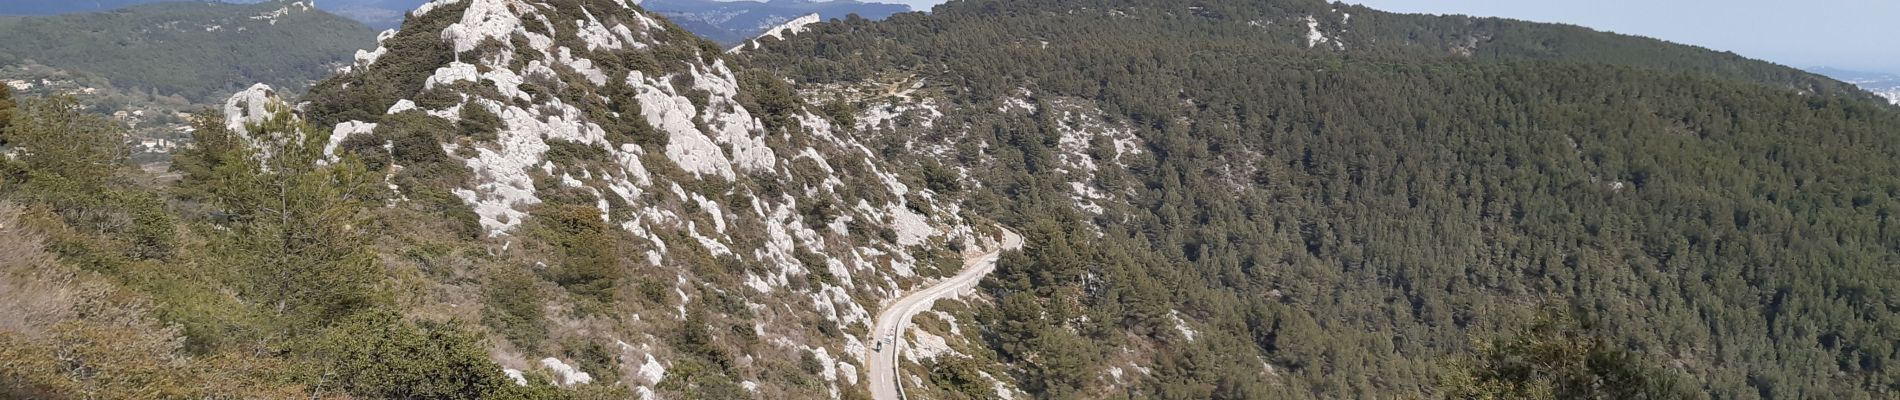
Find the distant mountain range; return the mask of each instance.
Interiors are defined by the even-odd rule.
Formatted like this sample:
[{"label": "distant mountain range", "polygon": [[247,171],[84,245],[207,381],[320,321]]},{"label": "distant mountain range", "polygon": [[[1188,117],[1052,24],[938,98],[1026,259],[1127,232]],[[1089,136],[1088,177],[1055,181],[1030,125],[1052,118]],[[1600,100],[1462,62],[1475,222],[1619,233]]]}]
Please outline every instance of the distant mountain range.
[{"label": "distant mountain range", "polygon": [[1809,68],[1809,71],[1837,79],[1845,82],[1854,84],[1885,98],[1896,104],[1900,104],[1900,74],[1873,72],[1855,71],[1824,67]]},{"label": "distant mountain range", "polygon": [[[317,7],[334,14],[359,21],[378,29],[393,28],[400,25],[406,13],[427,2],[427,0],[327,0],[318,2]],[[108,11],[141,4],[171,2],[182,2],[177,0],[84,0],[80,1],[60,0],[0,0],[0,15],[23,15],[40,16],[87,12]],[[230,0],[223,3],[257,3],[280,0]],[[215,2],[202,0],[194,2]]]},{"label": "distant mountain range", "polygon": [[318,7],[341,16],[359,21],[378,29],[390,29],[400,26],[408,12],[427,2],[427,0],[324,0],[318,2]]},{"label": "distant mountain range", "polygon": [[642,5],[645,9],[661,14],[686,29],[709,39],[729,45],[739,43],[798,18],[817,13],[821,20],[840,18],[853,14],[869,19],[882,19],[893,14],[912,11],[908,5],[865,2],[850,0],[820,1],[798,0],[740,1],[690,0],[647,0]]},{"label": "distant mountain range", "polygon": [[137,5],[106,12],[87,12],[50,16],[17,17],[0,24],[0,66],[31,63],[106,78],[116,87],[143,90],[207,101],[258,82],[297,89],[328,75],[358,49],[374,46],[374,31],[364,25],[315,8],[309,1],[275,1],[256,4],[230,4],[214,2],[183,2]]},{"label": "distant mountain range", "polygon": [[[842,18],[854,13],[869,19],[881,19],[896,13],[912,11],[908,5],[842,0],[821,1],[803,0],[734,1],[699,0],[645,0],[641,6],[667,17],[687,30],[721,43],[736,44],[796,18],[817,13],[823,19]],[[361,22],[379,30],[400,27],[407,12],[417,8],[429,0],[323,0],[315,5],[322,10]],[[149,3],[174,2],[178,0],[0,0],[0,15],[29,15],[38,16],[113,10],[129,6]],[[226,0],[227,3],[254,3],[279,0]]]},{"label": "distant mountain range", "polygon": [[78,1],[52,0],[11,0],[0,3],[0,15],[24,15],[41,16],[93,11],[103,11],[116,9],[134,5],[158,2],[163,0],[100,0]]}]

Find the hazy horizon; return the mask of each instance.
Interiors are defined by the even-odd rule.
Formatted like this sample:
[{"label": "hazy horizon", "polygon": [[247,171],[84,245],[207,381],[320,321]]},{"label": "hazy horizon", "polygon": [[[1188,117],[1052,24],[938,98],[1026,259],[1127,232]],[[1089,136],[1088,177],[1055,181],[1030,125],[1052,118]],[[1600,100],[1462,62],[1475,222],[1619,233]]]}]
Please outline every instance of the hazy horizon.
[{"label": "hazy horizon", "polygon": [[[1711,1],[1707,0],[1676,0],[1661,2],[1646,0],[1606,0],[1587,2],[1544,0],[1347,0],[1377,9],[1402,13],[1459,14],[1577,25],[1599,30],[1636,35],[1730,52],[1798,68],[1830,67],[1845,70],[1900,74],[1900,47],[1879,45],[1877,38],[1900,38],[1900,2],[1879,2],[1863,0],[1817,0],[1801,2],[1762,0]],[[369,15],[377,10],[364,4],[400,3],[417,0],[318,0],[320,7],[360,20],[395,19],[401,17],[400,11],[382,15]],[[903,4],[924,12],[945,0],[859,0],[869,2]],[[96,7],[113,8],[121,5],[169,0],[97,0],[88,2]],[[71,2],[64,6],[52,6],[50,1],[28,0],[0,8],[75,7]],[[223,0],[248,4],[259,0]]]},{"label": "hazy horizon", "polygon": [[1800,2],[1757,0],[1714,1],[1694,0],[1659,2],[1644,0],[1604,0],[1588,2],[1573,2],[1542,0],[1353,0],[1349,2],[1391,12],[1471,15],[1579,25],[1599,30],[1649,37],[1719,50],[1799,68],[1824,67],[1870,72],[1900,73],[1900,47],[1879,45],[1876,39],[1900,37],[1900,25],[1886,20],[1900,18],[1900,2],[1876,2],[1860,0],[1816,0]]},{"label": "hazy horizon", "polygon": [[[1900,37],[1900,2],[1877,2],[1861,0],[1816,0],[1800,2],[1761,0],[1710,1],[1706,0],[1605,0],[1586,2],[1543,0],[1347,0],[1352,3],[1386,11],[1406,13],[1455,14],[1569,24],[1618,33],[1645,36],[1673,42],[1710,48],[1799,68],[1828,67],[1847,70],[1900,74],[1900,47],[1879,45],[1875,39]],[[864,0],[908,5],[923,12],[944,0]]]}]

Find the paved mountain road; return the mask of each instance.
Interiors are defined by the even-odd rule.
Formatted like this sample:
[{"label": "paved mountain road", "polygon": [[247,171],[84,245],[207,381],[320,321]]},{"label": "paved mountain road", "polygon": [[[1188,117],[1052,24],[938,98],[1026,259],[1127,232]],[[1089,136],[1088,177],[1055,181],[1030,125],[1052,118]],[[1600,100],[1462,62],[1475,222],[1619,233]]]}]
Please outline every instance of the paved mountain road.
[{"label": "paved mountain road", "polygon": [[892,338],[892,342],[883,343],[883,350],[870,352],[868,376],[872,398],[878,400],[903,400],[903,391],[898,376],[903,332],[909,326],[911,318],[922,311],[930,309],[937,300],[977,286],[985,275],[993,271],[1002,250],[1022,248],[1022,237],[1006,231],[1001,245],[984,254],[967,257],[962,271],[956,275],[925,288],[910,293],[887,305],[878,314],[872,331],[871,346],[877,349],[877,342]]}]

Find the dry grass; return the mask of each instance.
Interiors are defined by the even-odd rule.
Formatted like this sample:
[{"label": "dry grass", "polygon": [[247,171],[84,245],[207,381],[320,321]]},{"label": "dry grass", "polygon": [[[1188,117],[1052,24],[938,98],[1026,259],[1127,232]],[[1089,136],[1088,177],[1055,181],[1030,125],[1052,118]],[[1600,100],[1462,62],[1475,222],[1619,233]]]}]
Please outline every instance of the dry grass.
[{"label": "dry grass", "polygon": [[42,333],[56,323],[73,318],[75,291],[70,274],[60,274],[53,256],[45,252],[41,235],[25,227],[20,221],[21,209],[9,203],[0,203],[0,330],[34,334]]},{"label": "dry grass", "polygon": [[[0,332],[15,332],[33,335],[44,333],[58,323],[80,319],[126,327],[148,327],[157,325],[149,316],[150,302],[141,296],[131,295],[105,279],[93,276],[61,263],[44,248],[45,235],[27,222],[32,212],[9,203],[0,203]],[[49,220],[55,218],[41,211]]]}]

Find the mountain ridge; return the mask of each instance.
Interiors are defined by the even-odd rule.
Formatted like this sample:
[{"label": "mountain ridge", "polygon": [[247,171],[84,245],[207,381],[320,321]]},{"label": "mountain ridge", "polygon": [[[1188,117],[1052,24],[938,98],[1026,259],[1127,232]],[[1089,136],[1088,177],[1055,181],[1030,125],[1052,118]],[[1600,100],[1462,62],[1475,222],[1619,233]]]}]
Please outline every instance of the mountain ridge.
[{"label": "mountain ridge", "polygon": [[[48,16],[89,12],[106,12],[123,8],[149,4],[176,3],[203,3],[256,4],[299,0],[100,0],[85,2],[46,0],[19,0],[0,5],[0,15]],[[428,0],[326,0],[315,5],[327,11],[353,19],[378,29],[392,28],[400,24],[404,14]]]},{"label": "mountain ridge", "polygon": [[[166,180],[124,165],[122,121],[84,112],[70,96],[0,102],[0,276],[0,345],[0,397],[855,399],[899,393],[920,398],[1287,399],[1382,398],[1879,398],[1898,387],[1900,231],[1900,110],[1842,82],[1726,53],[1562,25],[1394,14],[1321,1],[963,0],[882,20],[821,17],[732,51],[631,0],[430,0],[305,91],[252,84],[194,121]],[[264,7],[244,20],[289,25],[289,8]]]},{"label": "mountain ridge", "polygon": [[[756,326],[754,342],[718,344],[734,354],[770,354],[781,359],[813,358],[827,371],[818,393],[860,392],[859,369],[868,354],[867,338],[835,332],[868,330],[870,308],[926,277],[954,273],[962,258],[952,249],[994,242],[948,196],[923,189],[863,151],[845,129],[785,93],[779,83],[735,69],[718,47],[623,0],[438,0],[413,11],[408,21],[342,74],[315,86],[299,106],[340,154],[351,154],[388,173],[390,187],[410,199],[397,204],[437,218],[450,218],[488,248],[541,254],[554,213],[576,213],[604,225],[595,233],[628,256],[611,262],[663,278],[653,283],[676,287],[680,293],[661,292],[656,299],[679,308],[658,308],[638,319],[593,322],[601,333],[585,339],[596,343],[622,341],[615,358],[648,361],[624,366],[620,377],[594,369],[592,379],[618,380],[643,393],[662,391],[661,379],[703,379],[660,372],[688,362],[733,362],[686,352],[677,343],[640,337],[655,326],[698,317],[702,297],[743,294],[752,311],[710,313],[704,319]],[[813,395],[812,389],[753,380],[756,389]],[[620,312],[637,313],[652,305],[610,303]],[[739,366],[734,375],[758,376],[759,366]],[[523,371],[534,366],[504,362],[504,367]],[[543,355],[526,353],[503,358],[532,359]],[[543,344],[524,341],[515,346],[535,349]]]},{"label": "mountain ridge", "polygon": [[757,1],[673,0],[646,0],[641,6],[666,16],[676,23],[712,40],[729,46],[736,45],[765,33],[773,28],[807,15],[818,14],[820,20],[842,18],[852,15],[870,19],[881,19],[895,14],[913,11],[908,5],[844,0],[822,1],[791,1],[785,0]]},{"label": "mountain ridge", "polygon": [[[283,1],[244,5],[209,2],[134,5],[117,11],[23,18],[0,27],[0,34],[10,39],[0,44],[0,51],[15,60],[25,59],[61,69],[98,75],[123,88],[148,90],[208,102],[255,82],[266,82],[280,87],[297,88],[325,76],[373,37],[374,33],[361,24],[314,9],[309,1]],[[152,68],[172,68],[160,72]]]},{"label": "mountain ridge", "polygon": [[[1023,232],[1030,251],[1006,255],[982,289],[993,305],[972,313],[976,323],[901,332],[945,345],[904,356],[927,367],[901,373],[936,383],[919,397],[991,396],[983,377],[1006,376],[1027,393],[1051,398],[1467,398],[1877,398],[1895,384],[1885,364],[1896,316],[1848,292],[1900,286],[1882,272],[1894,238],[1878,232],[1897,149],[1900,115],[1884,101],[1834,79],[1724,52],[1561,25],[1494,19],[1406,15],[1312,1],[1232,2],[965,0],[881,21],[830,21],[733,57],[789,77],[804,95],[859,110],[860,136],[894,162],[954,169],[1002,195],[974,195],[973,207]],[[1566,386],[1569,380],[1610,379],[1589,371],[1549,371],[1565,378],[1513,378],[1518,357],[1567,357],[1486,343],[1536,343],[1551,330],[1585,331],[1566,343],[1620,362],[1603,368],[1633,379],[1604,387]],[[1852,341],[1829,344],[1782,334],[1797,326],[1828,326],[1819,335]],[[1841,229],[1854,238],[1784,240],[1777,231],[1826,236]],[[1772,360],[1858,360],[1812,368]],[[990,327],[986,338],[958,337],[977,327]],[[1727,251],[1745,240],[1750,256]]]},{"label": "mountain ridge", "polygon": [[[748,38],[771,26],[797,16],[816,12],[831,18],[841,18],[854,13],[871,18],[880,18],[895,13],[912,11],[908,6],[851,0],[799,1],[752,1],[663,0],[655,2],[647,2],[646,6],[661,10],[662,14],[678,17],[676,23],[721,43],[734,43]],[[289,0],[110,0],[85,3],[45,0],[22,0],[0,5],[0,15],[47,16],[83,12],[102,12],[144,4],[175,2],[220,2],[246,4]],[[392,29],[400,26],[405,15],[429,0],[327,0],[315,5],[329,12],[356,20],[377,29]]]}]

